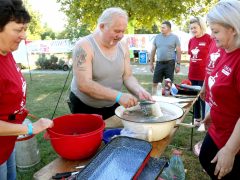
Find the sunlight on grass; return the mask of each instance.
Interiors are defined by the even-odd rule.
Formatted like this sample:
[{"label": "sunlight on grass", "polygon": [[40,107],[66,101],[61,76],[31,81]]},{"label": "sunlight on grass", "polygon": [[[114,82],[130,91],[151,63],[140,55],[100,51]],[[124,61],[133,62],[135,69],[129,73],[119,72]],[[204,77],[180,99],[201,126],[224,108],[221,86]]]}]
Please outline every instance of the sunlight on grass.
[{"label": "sunlight on grass", "polygon": [[36,101],[40,101],[45,99],[50,95],[48,94],[41,94],[37,99],[36,97]]}]

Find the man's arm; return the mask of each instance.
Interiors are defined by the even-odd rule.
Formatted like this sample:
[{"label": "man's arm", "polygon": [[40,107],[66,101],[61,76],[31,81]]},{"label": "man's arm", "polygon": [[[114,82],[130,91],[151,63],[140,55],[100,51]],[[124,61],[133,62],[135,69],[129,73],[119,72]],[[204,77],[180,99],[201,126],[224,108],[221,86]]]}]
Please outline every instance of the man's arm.
[{"label": "man's arm", "polygon": [[153,43],[150,56],[150,63],[149,61],[150,67],[150,71],[153,72],[154,70],[154,62],[156,51],[156,47]]},{"label": "man's arm", "polygon": [[175,68],[175,72],[177,73],[180,72],[180,68],[181,58],[181,50],[180,46],[176,46],[177,56],[176,64]]},{"label": "man's arm", "polygon": [[181,47],[179,46],[176,47],[177,54],[177,58],[176,63],[180,64],[181,62]]},{"label": "man's arm", "polygon": [[124,58],[124,73],[123,78],[124,84],[128,90],[129,91],[133,94],[140,99],[147,99],[152,100],[151,95],[138,83],[137,79],[133,76],[131,68],[130,63],[129,53],[127,45],[124,46],[126,52]]},{"label": "man's arm", "polygon": [[115,90],[105,87],[98,83],[92,80],[92,63],[93,53],[90,46],[86,40],[82,38],[76,45],[73,51],[73,72],[76,77],[78,88],[80,91],[94,98],[98,99],[114,101],[117,96],[118,92]]}]

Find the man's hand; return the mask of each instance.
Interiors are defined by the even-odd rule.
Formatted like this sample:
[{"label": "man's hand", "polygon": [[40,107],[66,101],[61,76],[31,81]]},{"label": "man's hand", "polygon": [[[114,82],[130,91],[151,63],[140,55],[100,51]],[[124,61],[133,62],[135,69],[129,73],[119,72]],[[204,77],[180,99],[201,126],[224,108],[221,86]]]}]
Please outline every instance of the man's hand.
[{"label": "man's hand", "polygon": [[150,63],[150,70],[153,74],[154,71],[154,67],[155,68],[153,63]]},{"label": "man's hand", "polygon": [[175,72],[178,73],[180,72],[180,64],[176,64],[175,68]]},{"label": "man's hand", "polygon": [[140,100],[148,100],[153,101],[151,94],[144,89],[142,89],[138,91],[138,96]]},{"label": "man's hand", "polygon": [[120,96],[119,104],[125,107],[126,108],[133,107],[131,106],[136,106],[138,103],[138,99],[132,95],[128,93],[123,93],[121,97]]}]

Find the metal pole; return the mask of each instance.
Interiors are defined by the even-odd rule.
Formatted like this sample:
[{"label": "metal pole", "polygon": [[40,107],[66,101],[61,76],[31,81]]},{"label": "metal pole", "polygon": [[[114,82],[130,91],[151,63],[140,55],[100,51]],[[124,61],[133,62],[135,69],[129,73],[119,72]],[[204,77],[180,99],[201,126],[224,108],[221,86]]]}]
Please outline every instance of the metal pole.
[{"label": "metal pole", "polygon": [[27,51],[27,56],[28,66],[30,78],[31,82],[32,81],[32,77],[31,73],[29,60],[28,53]]}]

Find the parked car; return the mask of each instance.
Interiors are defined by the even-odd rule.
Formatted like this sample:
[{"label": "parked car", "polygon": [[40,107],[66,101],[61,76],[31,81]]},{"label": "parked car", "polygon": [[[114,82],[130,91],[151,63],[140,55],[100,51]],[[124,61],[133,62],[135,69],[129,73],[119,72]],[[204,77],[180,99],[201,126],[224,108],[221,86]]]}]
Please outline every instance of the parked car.
[{"label": "parked car", "polygon": [[72,60],[70,60],[64,63],[62,69],[64,70],[62,71],[67,71],[71,69],[72,67]]}]

